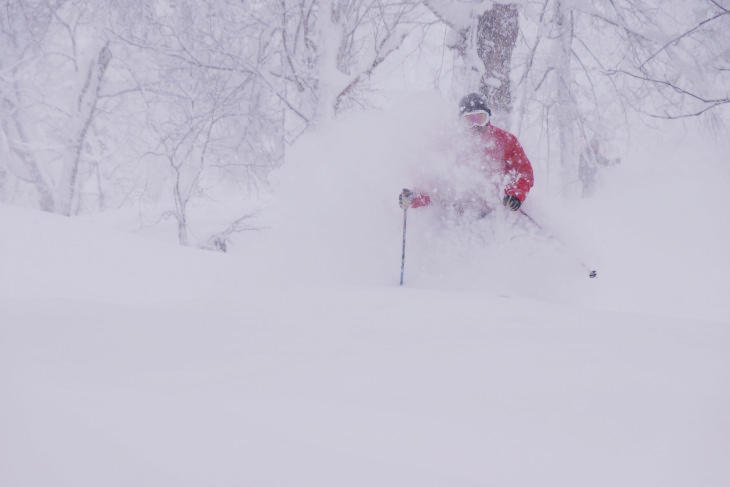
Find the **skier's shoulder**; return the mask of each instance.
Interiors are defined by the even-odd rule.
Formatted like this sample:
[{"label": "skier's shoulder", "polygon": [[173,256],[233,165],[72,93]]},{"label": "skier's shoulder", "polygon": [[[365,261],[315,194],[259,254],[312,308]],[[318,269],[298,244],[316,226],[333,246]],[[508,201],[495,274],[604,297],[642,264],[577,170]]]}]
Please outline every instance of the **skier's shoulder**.
[{"label": "skier's shoulder", "polygon": [[499,127],[491,123],[488,126],[488,127],[490,131],[494,136],[507,138],[511,137],[515,137],[513,135],[506,130]]},{"label": "skier's shoulder", "polygon": [[489,126],[491,134],[494,137],[510,144],[519,144],[516,136],[506,130],[491,124]]}]

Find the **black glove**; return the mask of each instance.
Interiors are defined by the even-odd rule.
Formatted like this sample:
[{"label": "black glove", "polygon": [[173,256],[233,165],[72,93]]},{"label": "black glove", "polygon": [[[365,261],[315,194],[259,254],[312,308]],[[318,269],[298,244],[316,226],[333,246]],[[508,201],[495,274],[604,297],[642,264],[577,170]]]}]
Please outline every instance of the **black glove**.
[{"label": "black glove", "polygon": [[411,207],[413,202],[414,196],[412,191],[408,189],[403,189],[399,196],[399,204],[402,209],[407,209]]},{"label": "black glove", "polygon": [[503,199],[503,204],[508,208],[513,211],[517,211],[520,207],[521,206],[521,202],[516,196],[512,195],[506,195]]}]

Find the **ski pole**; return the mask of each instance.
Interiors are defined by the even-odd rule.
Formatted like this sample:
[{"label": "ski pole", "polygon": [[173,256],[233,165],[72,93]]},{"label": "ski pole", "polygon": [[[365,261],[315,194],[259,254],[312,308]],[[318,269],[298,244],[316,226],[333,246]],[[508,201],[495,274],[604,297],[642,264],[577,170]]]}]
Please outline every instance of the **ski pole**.
[{"label": "ski pole", "polygon": [[405,259],[406,239],[406,235],[407,213],[407,207],[404,210],[403,226],[402,249],[402,254],[400,274],[400,286],[402,286],[404,282],[404,267]]},{"label": "ski pole", "polygon": [[[569,246],[548,232],[536,221],[528,214],[524,210],[520,209],[518,211],[525,217],[543,233],[548,238],[553,240],[557,242],[561,245],[572,254],[572,249],[569,248]],[[589,278],[597,278],[597,271],[592,269],[587,266],[584,262],[573,255],[573,257],[589,274]]]}]

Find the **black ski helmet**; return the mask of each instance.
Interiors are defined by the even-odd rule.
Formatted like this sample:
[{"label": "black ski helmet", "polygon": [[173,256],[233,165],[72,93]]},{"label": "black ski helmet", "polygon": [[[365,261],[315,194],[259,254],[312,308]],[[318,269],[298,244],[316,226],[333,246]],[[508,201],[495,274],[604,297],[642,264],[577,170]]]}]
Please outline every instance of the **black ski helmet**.
[{"label": "black ski helmet", "polygon": [[460,100],[459,107],[459,117],[467,113],[479,111],[486,111],[491,117],[491,111],[487,104],[486,98],[481,93],[472,93],[465,96]]}]

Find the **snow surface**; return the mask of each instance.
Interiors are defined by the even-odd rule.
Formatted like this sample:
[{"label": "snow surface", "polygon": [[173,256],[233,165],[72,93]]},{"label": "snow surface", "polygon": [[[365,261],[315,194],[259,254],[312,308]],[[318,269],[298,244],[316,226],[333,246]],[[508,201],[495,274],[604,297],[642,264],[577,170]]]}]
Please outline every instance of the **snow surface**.
[{"label": "snow surface", "polygon": [[[730,177],[721,160],[727,144],[691,131],[638,137],[642,145],[626,144],[622,165],[607,169],[597,197],[587,200],[556,200],[536,186],[524,208],[559,240],[548,238],[511,214],[498,211],[489,222],[444,221],[430,209],[409,211],[405,287],[398,287],[403,216],[395,198],[426,168],[439,171],[441,142],[450,130],[439,123],[449,104],[425,94],[382,111],[357,114],[324,132],[303,138],[290,154],[260,221],[267,229],[237,235],[227,254],[178,247],[171,228],[130,232],[135,216],[119,213],[71,219],[0,205],[0,487],[224,486],[688,486],[720,487],[730,485],[730,284],[730,230],[725,193]],[[589,280],[581,262],[599,270],[599,279]]]}]

